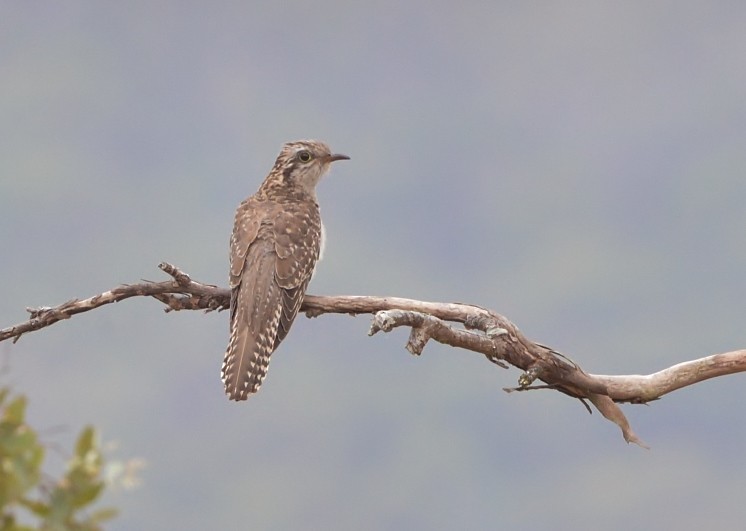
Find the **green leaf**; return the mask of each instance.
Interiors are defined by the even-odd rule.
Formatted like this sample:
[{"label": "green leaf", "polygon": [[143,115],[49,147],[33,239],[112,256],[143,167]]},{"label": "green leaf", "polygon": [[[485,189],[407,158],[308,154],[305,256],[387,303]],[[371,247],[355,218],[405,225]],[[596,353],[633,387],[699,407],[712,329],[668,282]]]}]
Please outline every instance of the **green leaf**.
[{"label": "green leaf", "polygon": [[82,459],[85,459],[88,453],[96,447],[96,434],[95,429],[91,426],[87,426],[80,434],[76,444],[76,455]]},{"label": "green leaf", "polygon": [[81,508],[93,502],[101,493],[104,487],[104,483],[97,483],[99,484],[72,485],[70,502],[71,506],[77,508]]},{"label": "green leaf", "polygon": [[36,435],[31,429],[26,426],[21,424],[16,426],[3,426],[3,428],[9,428],[0,430],[0,453],[10,455],[16,455],[24,453],[28,450],[37,446],[37,439]]},{"label": "green leaf", "polygon": [[0,390],[0,406],[2,406],[10,392],[10,388],[5,387],[1,389]]},{"label": "green leaf", "polygon": [[90,516],[89,520],[96,524],[101,523],[114,518],[118,515],[119,511],[114,508],[105,508],[94,511]]},{"label": "green leaf", "polygon": [[[57,480],[49,480],[40,485],[42,475],[41,468],[45,452],[44,446],[39,443],[37,434],[25,421],[27,399],[23,396],[12,397],[7,388],[0,388],[0,465],[0,531],[62,530],[97,531],[101,529],[100,523],[115,517],[118,512],[112,508],[102,508],[91,512],[85,511],[101,494],[107,485],[103,477],[104,463],[96,430],[91,426],[84,428],[77,438],[73,454],[68,462],[65,474]],[[24,525],[17,523],[18,511],[23,511]],[[33,518],[39,519],[30,523]]]},{"label": "green leaf", "polygon": [[31,500],[26,498],[22,498],[17,501],[23,506],[32,513],[38,516],[45,517],[49,514],[50,508],[48,504],[37,500]]},{"label": "green leaf", "polygon": [[25,525],[19,524],[15,521],[15,517],[10,514],[4,514],[0,516],[0,528],[4,531],[34,531],[34,528]]},{"label": "green leaf", "polygon": [[25,416],[25,411],[27,400],[24,396],[19,396],[8,404],[5,409],[2,421],[17,425],[23,424]]}]

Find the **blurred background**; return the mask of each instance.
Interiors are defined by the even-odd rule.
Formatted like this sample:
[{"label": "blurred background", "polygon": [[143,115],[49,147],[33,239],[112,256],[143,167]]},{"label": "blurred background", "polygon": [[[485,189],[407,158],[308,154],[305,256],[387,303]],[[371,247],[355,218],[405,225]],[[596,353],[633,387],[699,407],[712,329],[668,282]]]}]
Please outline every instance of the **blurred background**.
[{"label": "blurred background", "polygon": [[[475,303],[505,314],[530,337],[565,352],[591,373],[650,373],[681,361],[745,347],[746,109],[746,5],[732,2],[533,3],[388,1],[372,3],[290,2],[4,2],[0,16],[0,328],[26,320],[25,306],[54,305],[142,279],[163,280],[156,264],[169,260],[202,282],[226,285],[228,243],[235,206],[259,187],[284,141],[317,137],[352,159],[337,164],[318,189],[329,245],[309,292],[316,294],[365,294]],[[83,424],[98,425],[114,459],[141,458],[147,462],[137,490],[113,489],[105,500],[123,510],[110,529],[401,529],[740,528],[745,517],[746,472],[743,376],[725,377],[682,390],[648,406],[623,406],[649,451],[625,444],[617,427],[557,392],[505,394],[501,387],[516,385],[518,370],[503,371],[476,354],[430,343],[420,359],[405,352],[406,331],[367,338],[368,317],[301,317],[275,356],[261,392],[244,403],[228,403],[218,378],[229,327],[227,313],[165,313],[157,301],[138,298],[90,312],[0,347],[6,371],[1,382],[31,396],[30,421],[49,430],[46,442],[67,449]]]}]

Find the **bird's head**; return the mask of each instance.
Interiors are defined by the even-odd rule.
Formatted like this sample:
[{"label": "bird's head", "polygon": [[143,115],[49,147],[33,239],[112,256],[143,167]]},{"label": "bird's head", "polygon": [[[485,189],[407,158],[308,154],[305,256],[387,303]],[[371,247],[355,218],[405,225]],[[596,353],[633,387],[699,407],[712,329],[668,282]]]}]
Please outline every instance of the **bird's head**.
[{"label": "bird's head", "polygon": [[303,140],[284,144],[282,149],[276,160],[272,173],[282,181],[283,185],[297,187],[313,196],[315,195],[315,188],[321,178],[329,169],[333,161],[350,159],[344,154],[332,154],[330,148],[323,142],[312,140]]}]

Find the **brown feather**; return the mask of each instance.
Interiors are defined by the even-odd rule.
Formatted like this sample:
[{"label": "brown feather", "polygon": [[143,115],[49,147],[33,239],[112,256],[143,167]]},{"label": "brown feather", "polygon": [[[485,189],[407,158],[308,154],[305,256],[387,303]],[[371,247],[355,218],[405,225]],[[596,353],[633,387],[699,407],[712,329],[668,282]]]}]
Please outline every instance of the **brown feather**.
[{"label": "brown feather", "polygon": [[[316,184],[332,161],[348,158],[342,155],[332,155],[325,144],[312,141],[303,141],[285,145],[272,170],[256,194],[241,203],[236,213],[231,241],[230,267],[231,305],[230,339],[221,372],[226,392],[231,400],[244,400],[257,391],[266,375],[271,354],[287,335],[297,315],[320,254],[322,227],[314,190]],[[311,154],[310,158],[300,158],[299,153]]]},{"label": "brown feather", "polygon": [[245,261],[245,269],[252,271],[251,275],[243,275],[242,281],[232,290],[232,305],[231,336],[223,367],[223,376],[226,392],[232,400],[244,400],[259,388],[266,374],[270,355],[274,348],[275,337],[282,309],[282,296],[281,289],[274,280],[274,262],[276,258],[270,242],[260,240],[251,245]]}]

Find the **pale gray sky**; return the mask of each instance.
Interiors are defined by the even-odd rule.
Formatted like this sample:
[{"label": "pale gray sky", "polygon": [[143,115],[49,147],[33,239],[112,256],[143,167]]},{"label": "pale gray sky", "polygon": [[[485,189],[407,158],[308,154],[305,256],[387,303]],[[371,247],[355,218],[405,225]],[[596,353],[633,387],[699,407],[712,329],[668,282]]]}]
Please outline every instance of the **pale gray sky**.
[{"label": "pale gray sky", "polygon": [[[235,206],[258,187],[284,141],[319,137],[353,160],[337,165],[318,191],[329,238],[325,259],[310,288],[312,293],[390,295],[481,304],[509,316],[528,336],[566,352],[593,373],[643,373],[707,354],[744,347],[743,319],[746,211],[746,5],[735,2],[381,2],[375,5],[337,2],[159,2],[3,3],[0,12],[0,327],[23,320],[25,306],[52,305],[143,278],[163,279],[155,265],[170,260],[203,282],[227,283],[227,245]],[[568,398],[552,392],[505,395],[520,373],[498,369],[475,354],[430,344],[420,359],[405,353],[405,332],[367,338],[367,318],[301,318],[276,354],[262,392],[243,404],[227,403],[219,379],[228,315],[165,314],[155,301],[134,300],[96,311],[0,347],[13,369],[3,380],[31,396],[30,417],[36,425],[68,429],[45,439],[67,447],[83,424],[95,423],[118,447],[111,458],[141,457],[149,462],[140,489],[107,497],[123,511],[111,529],[533,529],[737,528],[746,516],[740,495],[746,487],[744,392],[740,376],[707,382],[650,405],[623,408],[652,452],[625,446],[617,429]]]}]

